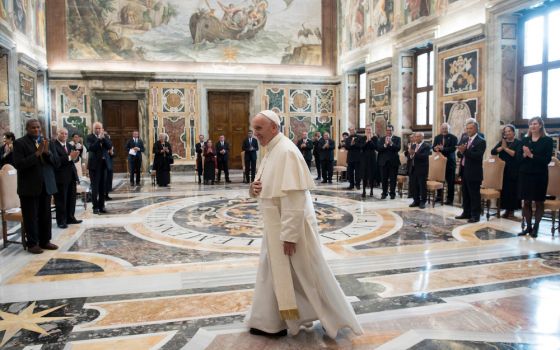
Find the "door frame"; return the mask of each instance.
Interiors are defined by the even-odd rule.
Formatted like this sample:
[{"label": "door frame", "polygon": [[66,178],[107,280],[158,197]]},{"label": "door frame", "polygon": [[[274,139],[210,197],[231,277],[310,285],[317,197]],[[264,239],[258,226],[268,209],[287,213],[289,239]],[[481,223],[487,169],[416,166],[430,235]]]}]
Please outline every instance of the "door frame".
[{"label": "door frame", "polygon": [[[145,163],[145,172],[150,163],[152,154],[150,145],[153,143],[149,139],[149,127],[150,127],[148,111],[148,90],[143,90],[117,91],[93,89],[90,92],[92,115],[91,125],[93,125],[93,123],[98,121],[104,124],[104,120],[102,108],[102,100],[138,100],[138,125],[139,135],[142,140],[144,140],[146,147],[145,155],[149,161]],[[89,132],[91,132],[91,126],[90,126]]]}]

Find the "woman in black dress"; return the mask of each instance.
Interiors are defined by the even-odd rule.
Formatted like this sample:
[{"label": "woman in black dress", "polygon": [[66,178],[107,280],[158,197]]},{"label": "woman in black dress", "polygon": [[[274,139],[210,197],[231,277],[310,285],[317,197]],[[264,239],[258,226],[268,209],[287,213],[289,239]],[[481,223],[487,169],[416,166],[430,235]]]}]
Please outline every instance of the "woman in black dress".
[{"label": "woman in black dress", "polygon": [[3,144],[0,148],[0,167],[1,167],[6,164],[14,165],[13,154],[13,144],[15,140],[15,135],[11,132],[6,132],[3,136]]},{"label": "woman in black dress", "polygon": [[209,139],[206,143],[203,154],[204,156],[204,184],[208,184],[209,182],[214,186],[215,178],[215,171],[217,163],[216,150],[213,145],[212,140]]},{"label": "woman in black dress", "polygon": [[370,188],[370,196],[373,196],[373,189],[377,184],[376,178],[377,172],[376,173],[377,163],[376,155],[377,143],[377,138],[375,134],[373,134],[372,128],[369,124],[365,129],[365,141],[363,149],[362,158],[362,166],[363,190],[362,197],[366,197],[366,188],[369,184]]},{"label": "woman in black dress", "polygon": [[154,144],[153,148],[154,156],[153,168],[156,172],[156,179],[158,186],[165,187],[170,183],[170,166],[173,162],[171,145],[167,142],[168,136],[164,133],[160,133],[158,137],[158,141]]},{"label": "woman in black dress", "polygon": [[506,210],[502,217],[507,218],[514,215],[515,210],[521,209],[521,202],[518,195],[518,183],[519,159],[517,156],[521,150],[521,141],[516,139],[516,130],[514,126],[509,124],[503,128],[502,139],[491,151],[491,155],[498,155],[505,163],[505,167],[503,175],[503,184],[501,194],[501,207]]},{"label": "woman in black dress", "polygon": [[[519,153],[520,164],[519,173],[519,193],[520,197],[523,201],[523,216],[527,226],[523,232],[518,235],[523,235],[530,234],[533,238],[537,237],[540,222],[544,212],[544,204],[548,182],[548,165],[551,160],[553,143],[551,138],[546,135],[543,120],[539,117],[534,117],[529,122],[529,130],[526,137],[522,140],[522,149]],[[533,209],[532,202],[535,202],[535,220],[532,224]]]}]

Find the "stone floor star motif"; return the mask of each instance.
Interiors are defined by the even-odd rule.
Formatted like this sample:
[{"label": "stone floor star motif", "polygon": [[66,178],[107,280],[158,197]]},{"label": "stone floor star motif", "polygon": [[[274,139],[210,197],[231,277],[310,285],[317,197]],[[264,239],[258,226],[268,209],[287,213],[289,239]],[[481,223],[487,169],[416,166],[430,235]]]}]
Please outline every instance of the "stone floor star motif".
[{"label": "stone floor star motif", "polygon": [[5,331],[0,347],[4,345],[8,341],[18,332],[23,329],[25,329],[39,334],[48,335],[46,331],[37,324],[43,323],[71,318],[72,317],[42,317],[65,306],[63,305],[48,309],[37,313],[33,313],[36,303],[34,302],[18,314],[14,314],[0,311],[0,316],[3,320],[0,320],[0,331],[4,330]]}]

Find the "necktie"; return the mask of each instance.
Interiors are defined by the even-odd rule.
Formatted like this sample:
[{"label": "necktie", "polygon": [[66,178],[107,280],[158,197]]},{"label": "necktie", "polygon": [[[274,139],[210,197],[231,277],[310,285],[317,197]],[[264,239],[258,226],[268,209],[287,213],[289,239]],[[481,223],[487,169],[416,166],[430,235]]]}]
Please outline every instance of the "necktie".
[{"label": "necktie", "polygon": [[35,145],[38,150],[39,144],[37,140],[36,139],[35,141]]},{"label": "necktie", "polygon": [[66,153],[68,154],[68,150],[66,144],[64,144],[64,148]]},{"label": "necktie", "polygon": [[[472,140],[474,139],[470,138],[469,139],[467,143],[467,149],[469,149],[472,143]],[[465,164],[465,159],[464,154],[462,160],[461,165],[464,166]]]},{"label": "necktie", "polygon": [[445,146],[445,135],[443,135],[442,138],[442,146]]}]

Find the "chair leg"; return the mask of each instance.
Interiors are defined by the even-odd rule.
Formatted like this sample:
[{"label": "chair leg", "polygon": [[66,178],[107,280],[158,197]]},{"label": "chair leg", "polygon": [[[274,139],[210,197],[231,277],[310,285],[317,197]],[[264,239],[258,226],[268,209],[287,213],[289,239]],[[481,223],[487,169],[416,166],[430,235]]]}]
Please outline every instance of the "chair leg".
[{"label": "chair leg", "polygon": [[497,200],[497,217],[500,218],[501,218],[501,201],[499,197]]},{"label": "chair leg", "polygon": [[488,221],[490,217],[489,209],[490,211],[491,200],[487,200],[486,203],[486,210],[487,208],[486,217]]},{"label": "chair leg", "polygon": [[3,243],[3,247],[6,248],[8,244],[7,226],[7,222],[6,221],[2,219],[2,227]]},{"label": "chair leg", "polygon": [[442,190],[441,202],[442,206],[446,205],[443,203],[445,203],[444,199],[446,194],[445,193],[445,183]]},{"label": "chair leg", "polygon": [[555,230],[556,214],[556,210],[552,210],[551,217],[552,215],[552,221],[551,232],[553,238],[554,236]]}]

